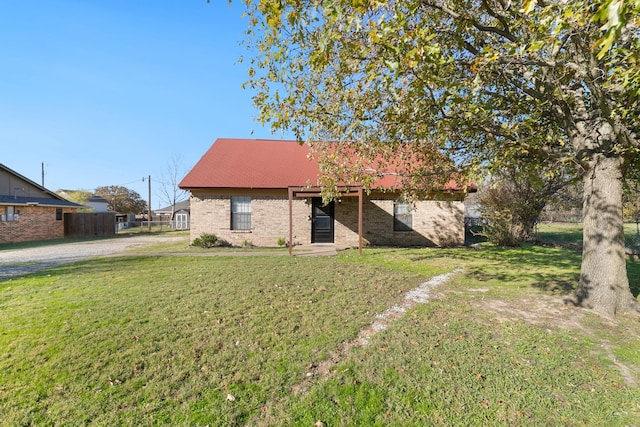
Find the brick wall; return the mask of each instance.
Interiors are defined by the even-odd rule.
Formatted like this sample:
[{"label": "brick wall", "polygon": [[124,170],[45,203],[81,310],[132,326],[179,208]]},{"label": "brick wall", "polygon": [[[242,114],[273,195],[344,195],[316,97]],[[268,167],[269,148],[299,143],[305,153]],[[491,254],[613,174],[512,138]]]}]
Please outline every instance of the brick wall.
[{"label": "brick wall", "polygon": [[[56,207],[27,206],[16,206],[15,211],[19,216],[18,220],[14,221],[0,221],[0,243],[11,243],[16,242],[58,239],[64,238],[64,220],[56,220]],[[75,212],[75,209],[63,208],[63,213]],[[0,206],[0,211],[4,214],[6,213],[5,206]]]},{"label": "brick wall", "polygon": [[[288,194],[286,190],[247,190],[232,193],[236,196],[251,196],[251,230],[231,230],[231,196],[227,193],[216,191],[203,192],[199,191],[193,191],[190,201],[191,214],[190,237],[192,241],[204,233],[212,233],[236,246],[241,246],[246,242],[257,246],[270,247],[276,247],[279,238],[289,239],[289,215]],[[294,199],[293,204],[293,240],[295,244],[309,244],[311,232],[309,217],[311,210],[310,205],[306,205],[304,199]]]},{"label": "brick wall", "polygon": [[366,204],[364,216],[374,219],[365,229],[364,237],[373,244],[380,245],[409,246],[456,246],[464,244],[464,203],[460,200],[444,195],[438,200],[426,200],[416,202],[412,214],[412,231],[394,231],[394,199],[375,199]]},{"label": "brick wall", "polygon": [[[238,246],[246,242],[259,246],[277,246],[278,237],[289,239],[289,223],[288,196],[286,190],[249,190],[234,192],[233,196],[251,196],[251,230],[245,231],[231,230],[231,198],[228,190],[192,191],[191,204],[191,241],[203,233],[212,233]],[[413,231],[394,231],[393,226],[394,195],[374,194],[371,199],[366,196],[363,205],[363,238],[370,243],[376,245],[411,246],[452,246],[464,244],[464,208],[461,195],[439,195],[438,200],[416,201],[412,224]],[[335,243],[339,245],[358,246],[358,197],[344,197],[340,202],[335,204],[335,218],[334,229]],[[311,240],[311,204],[303,199],[293,199],[293,226],[294,244],[309,244]]]},{"label": "brick wall", "polygon": [[[415,203],[415,209],[412,213],[412,231],[394,231],[394,203],[396,199],[393,195],[373,194],[371,198],[365,197],[363,205],[363,238],[372,245],[391,246],[458,246],[464,244],[464,206],[460,195],[441,195],[438,200],[431,200],[419,201]],[[342,198],[341,203],[336,204],[335,219],[335,237],[336,243],[354,246],[358,245],[358,198],[354,197]]]}]

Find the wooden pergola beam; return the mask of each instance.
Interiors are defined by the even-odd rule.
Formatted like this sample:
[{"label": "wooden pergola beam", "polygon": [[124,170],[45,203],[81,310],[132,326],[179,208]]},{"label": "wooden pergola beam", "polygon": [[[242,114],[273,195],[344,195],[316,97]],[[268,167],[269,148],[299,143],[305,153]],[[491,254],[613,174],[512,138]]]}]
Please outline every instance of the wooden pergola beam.
[{"label": "wooden pergola beam", "polygon": [[293,225],[292,221],[293,213],[293,205],[292,207],[293,196],[294,192],[292,187],[288,187],[288,194],[289,216],[289,251],[289,255],[292,255],[293,239]]}]

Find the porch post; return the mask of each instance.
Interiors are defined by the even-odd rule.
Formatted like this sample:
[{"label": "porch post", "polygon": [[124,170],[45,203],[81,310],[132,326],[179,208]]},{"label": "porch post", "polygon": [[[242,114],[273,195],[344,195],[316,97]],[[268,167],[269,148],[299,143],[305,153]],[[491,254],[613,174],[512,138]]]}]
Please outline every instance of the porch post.
[{"label": "porch post", "polygon": [[292,212],[293,189],[294,188],[288,187],[288,188],[288,193],[289,215],[289,246],[288,244],[289,251],[289,255],[292,255],[292,246],[293,242],[292,241],[293,237]]},{"label": "porch post", "polygon": [[358,229],[359,255],[362,255],[363,236],[362,238],[363,220],[362,218],[363,214],[363,188],[359,186],[358,193]]}]

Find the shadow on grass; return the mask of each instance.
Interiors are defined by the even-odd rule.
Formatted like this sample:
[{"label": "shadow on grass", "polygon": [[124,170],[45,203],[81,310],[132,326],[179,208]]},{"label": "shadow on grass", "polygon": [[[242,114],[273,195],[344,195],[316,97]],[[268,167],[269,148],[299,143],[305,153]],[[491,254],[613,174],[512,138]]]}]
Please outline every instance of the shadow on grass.
[{"label": "shadow on grass", "polygon": [[[465,266],[466,274],[473,282],[483,283],[498,282],[507,286],[513,286],[517,287],[530,286],[552,293],[568,294],[574,291],[578,284],[581,258],[579,251],[530,245],[526,245],[520,248],[503,248],[488,246],[481,249],[443,250],[441,256],[458,260],[460,264]],[[418,262],[433,258],[433,255],[413,255],[412,260]]]},{"label": "shadow on grass", "polygon": [[[566,294],[574,292],[578,287],[582,254],[580,250],[532,245],[526,245],[520,248],[509,248],[487,247],[477,251],[469,250],[451,253],[450,256],[458,258],[462,261],[467,261],[467,275],[471,278],[480,282],[498,281],[506,284],[523,285],[531,286],[547,292]],[[632,259],[627,259],[627,273],[632,294],[637,298],[640,293],[640,260]]]}]

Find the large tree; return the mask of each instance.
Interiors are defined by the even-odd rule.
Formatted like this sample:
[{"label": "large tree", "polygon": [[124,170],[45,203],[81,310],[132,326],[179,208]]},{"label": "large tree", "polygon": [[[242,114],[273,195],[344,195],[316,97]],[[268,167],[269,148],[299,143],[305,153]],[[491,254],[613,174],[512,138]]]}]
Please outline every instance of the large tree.
[{"label": "large tree", "polygon": [[117,213],[128,214],[132,213],[135,214],[144,213],[147,209],[147,204],[136,191],[127,188],[123,186],[115,186],[103,186],[95,189],[95,194],[102,197],[108,201],[108,209]]},{"label": "large tree", "polygon": [[[303,2],[296,0],[245,0],[250,22],[246,40],[252,56],[248,86],[257,91],[254,100],[263,121],[271,123],[273,129],[290,132],[316,149],[328,189],[335,182],[355,182],[359,175],[371,178],[370,160],[399,152],[412,152],[412,159],[403,163],[406,186],[424,181],[425,171],[415,167],[433,145],[450,154],[460,167],[496,167],[518,163],[524,156],[572,163],[582,174],[584,194],[584,244],[580,279],[574,302],[610,317],[619,312],[638,310],[638,302],[630,292],[625,263],[622,206],[623,177],[640,149],[638,96],[640,92],[639,0],[523,0],[318,0]],[[341,148],[364,159],[361,164],[345,166]],[[320,141],[338,142],[336,150],[328,150]]]}]

